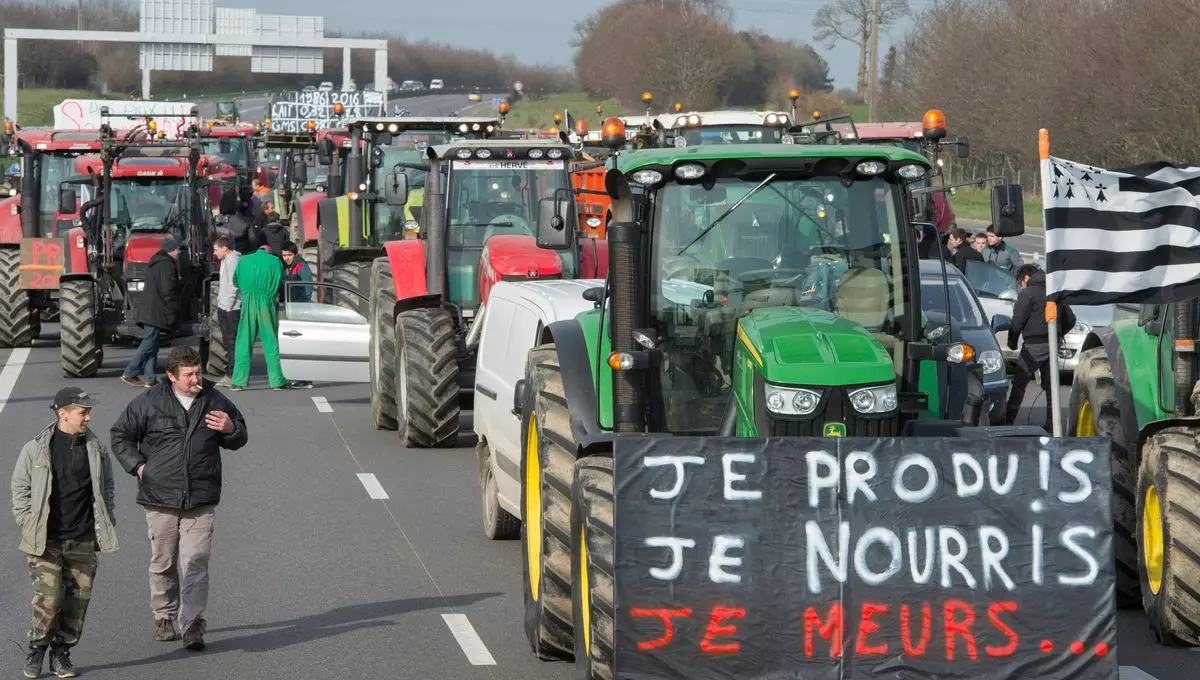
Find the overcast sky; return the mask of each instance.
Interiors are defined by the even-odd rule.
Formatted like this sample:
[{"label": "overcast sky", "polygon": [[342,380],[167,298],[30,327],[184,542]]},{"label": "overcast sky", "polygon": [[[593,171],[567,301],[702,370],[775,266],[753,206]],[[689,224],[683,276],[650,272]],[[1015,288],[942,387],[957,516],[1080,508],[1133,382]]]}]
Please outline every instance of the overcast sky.
[{"label": "overcast sky", "polygon": [[[574,23],[599,8],[611,4],[610,0],[575,0],[568,2],[548,2],[544,0],[440,0],[433,2],[408,2],[386,3],[375,0],[266,0],[214,0],[215,6],[253,8],[264,14],[324,15],[326,28],[353,32],[384,30],[410,40],[426,39],[456,45],[473,45],[501,54],[510,54],[525,63],[570,66],[574,54],[570,42]],[[812,16],[828,0],[726,0],[734,12],[734,22],[737,29],[756,28],[774,37],[812,43]],[[837,87],[852,87],[855,81],[857,52],[854,46],[840,43],[833,51],[817,45],[818,52],[830,63],[831,75]],[[907,29],[906,25],[892,32],[897,38]],[[405,74],[388,74],[397,81],[404,80]],[[888,40],[885,35],[881,48],[881,57]],[[924,4],[924,0],[913,0],[914,5]]]}]

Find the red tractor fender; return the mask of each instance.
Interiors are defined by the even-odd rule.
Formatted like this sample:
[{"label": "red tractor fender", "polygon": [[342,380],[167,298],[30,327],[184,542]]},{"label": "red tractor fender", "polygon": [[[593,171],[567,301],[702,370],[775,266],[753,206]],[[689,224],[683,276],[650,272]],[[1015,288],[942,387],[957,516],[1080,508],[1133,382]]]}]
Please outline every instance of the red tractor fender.
[{"label": "red tractor fender", "polygon": [[395,298],[399,302],[428,296],[426,276],[426,246],[424,240],[414,239],[388,241],[383,246],[392,271]]},{"label": "red tractor fender", "polygon": [[564,273],[563,263],[558,253],[552,250],[538,248],[534,236],[507,234],[493,236],[487,240],[480,257],[479,279],[480,303],[486,303],[489,291],[497,281],[524,279],[535,280],[544,278],[561,279]]},{"label": "red tractor fender", "polygon": [[167,235],[163,234],[145,234],[132,236],[125,242],[124,261],[126,267],[132,263],[148,263],[155,253],[159,251],[161,246]]},{"label": "red tractor fender", "polygon": [[0,243],[9,244],[19,244],[22,238],[21,218],[20,214],[14,214],[14,209],[20,205],[20,196],[15,196],[0,201]]},{"label": "red tractor fender", "polygon": [[608,244],[606,240],[594,238],[579,238],[579,278],[586,279],[598,278],[602,279],[607,277],[608,269]]},{"label": "red tractor fender", "polygon": [[[84,229],[80,226],[68,228],[63,235],[64,247],[67,254],[64,264],[64,274],[69,273],[79,274],[89,272]],[[100,244],[96,244],[97,250],[101,250]]]},{"label": "red tractor fender", "polygon": [[299,200],[301,224],[303,243],[299,244],[302,248],[309,243],[316,243],[319,237],[318,220],[318,203],[327,198],[325,193],[310,192],[302,195]]}]

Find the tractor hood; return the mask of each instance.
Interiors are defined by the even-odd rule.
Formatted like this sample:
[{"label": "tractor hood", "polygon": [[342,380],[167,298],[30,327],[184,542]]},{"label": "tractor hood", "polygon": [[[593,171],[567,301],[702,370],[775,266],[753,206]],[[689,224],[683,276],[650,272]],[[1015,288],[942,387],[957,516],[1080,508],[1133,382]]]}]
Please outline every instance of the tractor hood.
[{"label": "tractor hood", "polygon": [[878,339],[863,327],[829,312],[798,307],[775,307],[754,310],[740,321],[738,334],[742,342],[748,344],[761,360],[761,370],[765,380],[774,384],[825,386],[879,383],[895,379],[892,357]]},{"label": "tractor hood", "polygon": [[141,263],[148,263],[155,253],[159,251],[163,241],[170,235],[165,232],[151,232],[153,233],[137,234],[131,235],[126,242],[124,261],[126,265]]}]

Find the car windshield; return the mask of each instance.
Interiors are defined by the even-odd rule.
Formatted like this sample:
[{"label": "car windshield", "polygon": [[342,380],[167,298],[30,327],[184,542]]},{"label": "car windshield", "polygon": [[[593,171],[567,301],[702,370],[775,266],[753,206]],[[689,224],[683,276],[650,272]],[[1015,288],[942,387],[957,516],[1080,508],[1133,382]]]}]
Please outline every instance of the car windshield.
[{"label": "car windshield", "polygon": [[771,128],[760,125],[747,124],[745,125],[728,125],[708,126],[686,129],[682,134],[688,146],[706,145],[760,143],[771,144],[780,143],[782,136],[782,128]]},{"label": "car windshield", "polygon": [[[949,296],[949,314],[956,327],[969,328],[980,328],[986,325],[984,316],[963,279],[957,276],[949,276],[948,280]],[[934,323],[943,324],[951,322],[947,319],[947,299],[946,290],[940,278],[921,278],[921,300],[922,308],[927,320]]]},{"label": "car windshield", "polygon": [[201,141],[202,153],[212,158],[218,159],[222,162],[234,166],[240,171],[249,171],[249,166],[247,158],[249,146],[247,140],[241,137],[222,137],[220,138],[208,138]]},{"label": "car windshield", "polygon": [[730,387],[732,353],[738,319],[759,307],[803,308],[807,314],[839,316],[870,331],[890,349],[899,346],[897,320],[905,313],[906,257],[898,228],[903,224],[897,184],[881,178],[859,180],[847,187],[838,177],[789,177],[781,174],[717,179],[712,186],[667,184],[653,196],[652,276],[652,312],[667,358],[660,369],[664,395],[678,390],[689,397],[663,401],[667,432],[714,432]]},{"label": "car windshield", "polygon": [[453,247],[481,247],[489,237],[499,234],[515,234],[534,235],[539,199],[552,197],[559,189],[572,190],[564,160],[518,161],[462,161],[454,160],[447,199],[450,229],[448,246]]},{"label": "car windshield", "polygon": [[1009,300],[1016,300],[1019,292],[1019,286],[1015,278],[1008,271],[990,263],[976,260],[966,260],[966,279],[979,296]]},{"label": "car windshield", "polygon": [[170,179],[123,178],[113,180],[111,218],[123,234],[140,231],[168,231],[181,240],[185,237],[185,231],[190,208],[188,183],[180,178]]}]

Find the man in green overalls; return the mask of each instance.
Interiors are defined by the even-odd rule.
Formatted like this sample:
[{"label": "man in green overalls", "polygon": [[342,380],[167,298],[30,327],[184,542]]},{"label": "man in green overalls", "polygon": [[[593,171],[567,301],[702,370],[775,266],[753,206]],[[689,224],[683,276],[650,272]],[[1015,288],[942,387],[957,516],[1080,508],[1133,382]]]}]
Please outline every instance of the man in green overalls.
[{"label": "man in green overalls", "polygon": [[278,312],[276,303],[284,273],[280,258],[270,252],[269,247],[263,246],[252,254],[239,257],[234,276],[234,284],[242,293],[242,311],[237,332],[232,390],[237,391],[245,389],[249,380],[251,355],[255,342],[260,336],[270,384],[274,390],[292,389],[293,385],[284,378],[280,362],[278,342]]}]

